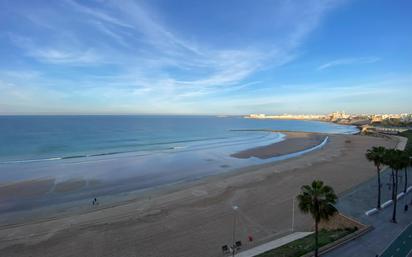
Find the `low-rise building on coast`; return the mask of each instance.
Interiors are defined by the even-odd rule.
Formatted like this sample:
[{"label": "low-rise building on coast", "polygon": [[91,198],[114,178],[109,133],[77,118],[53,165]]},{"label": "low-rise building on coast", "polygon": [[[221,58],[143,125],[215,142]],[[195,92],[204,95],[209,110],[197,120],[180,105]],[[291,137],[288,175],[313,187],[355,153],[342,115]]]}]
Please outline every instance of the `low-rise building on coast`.
[{"label": "low-rise building on coast", "polygon": [[292,115],[286,114],[280,115],[276,115],[256,114],[251,114],[246,116],[245,117],[245,118],[258,119],[287,119],[306,120],[322,120],[327,118],[327,116],[325,115]]},{"label": "low-rise building on coast", "polygon": [[313,120],[333,122],[341,124],[356,125],[360,126],[365,125],[385,126],[389,126],[404,127],[412,125],[412,114],[405,113],[401,114],[348,114],[342,111],[340,112],[334,112],[330,114],[286,114],[278,115],[256,114],[251,114],[243,117],[253,119],[277,119],[300,120]]},{"label": "low-rise building on coast", "polygon": [[412,114],[404,113],[402,114],[379,114],[371,115],[371,119],[372,123],[377,122],[382,122],[386,120],[395,119],[399,120],[400,122],[411,123],[412,121]]}]

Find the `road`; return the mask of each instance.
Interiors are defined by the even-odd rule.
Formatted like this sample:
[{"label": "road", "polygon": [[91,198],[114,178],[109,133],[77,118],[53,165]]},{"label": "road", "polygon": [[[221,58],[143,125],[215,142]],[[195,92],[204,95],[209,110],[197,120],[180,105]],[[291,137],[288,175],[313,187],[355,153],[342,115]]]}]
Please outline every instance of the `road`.
[{"label": "road", "polygon": [[411,224],[404,230],[398,238],[394,240],[391,244],[384,252],[381,256],[382,257],[402,257],[407,256],[412,254],[412,224]]}]

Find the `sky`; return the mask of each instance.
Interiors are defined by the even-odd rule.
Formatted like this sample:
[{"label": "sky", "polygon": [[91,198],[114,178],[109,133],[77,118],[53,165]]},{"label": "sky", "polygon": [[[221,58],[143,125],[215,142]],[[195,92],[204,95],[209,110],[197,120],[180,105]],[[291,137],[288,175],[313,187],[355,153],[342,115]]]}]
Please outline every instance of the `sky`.
[{"label": "sky", "polygon": [[349,113],[412,113],[412,0],[370,0],[262,0],[258,1],[234,0],[150,0],[145,1],[119,0],[66,0],[46,1],[0,0],[0,115],[23,114],[237,114],[261,113],[274,114],[322,114],[340,110]]}]

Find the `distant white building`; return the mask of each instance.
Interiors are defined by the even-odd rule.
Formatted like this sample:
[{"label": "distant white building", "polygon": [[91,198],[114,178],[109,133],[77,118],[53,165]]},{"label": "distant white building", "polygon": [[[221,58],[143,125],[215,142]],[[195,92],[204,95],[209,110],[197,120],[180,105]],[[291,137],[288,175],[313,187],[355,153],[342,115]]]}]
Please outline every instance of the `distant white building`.
[{"label": "distant white building", "polygon": [[266,115],[264,114],[251,114],[247,117],[249,118],[256,119],[265,119],[266,117]]},{"label": "distant white building", "polygon": [[380,123],[383,121],[392,119],[393,120],[398,120],[405,123],[412,123],[412,114],[406,114],[408,113],[400,114],[374,114],[370,115],[364,114],[358,115],[354,114],[354,115],[347,114],[343,111],[341,112],[337,111],[327,115],[323,115],[299,114],[295,115],[291,114],[273,115],[259,114],[252,114],[245,116],[245,118],[258,119],[284,119],[307,120],[323,120],[341,123],[346,124],[351,123],[362,122],[366,124],[370,123]]},{"label": "distant white building", "polygon": [[372,115],[371,120],[373,122],[381,122],[385,120],[393,119],[397,119],[402,122],[408,123],[412,122],[412,114],[404,113],[402,114],[380,114]]},{"label": "distant white building", "polygon": [[347,115],[344,111],[340,112],[333,112],[330,116],[331,121],[335,121],[343,119],[349,119],[351,117],[348,113]]}]

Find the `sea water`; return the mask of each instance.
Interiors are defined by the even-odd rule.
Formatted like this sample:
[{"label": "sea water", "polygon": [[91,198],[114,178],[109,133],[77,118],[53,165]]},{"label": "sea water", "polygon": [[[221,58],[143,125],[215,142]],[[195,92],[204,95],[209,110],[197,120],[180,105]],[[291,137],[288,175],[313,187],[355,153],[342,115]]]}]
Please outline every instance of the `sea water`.
[{"label": "sea water", "polygon": [[239,131],[243,130],[282,130],[331,133],[352,133],[358,131],[352,126],[344,126],[331,123],[311,121],[287,120],[257,120],[238,117],[190,116],[0,116],[0,163],[9,162],[52,161],[62,159],[109,155],[114,155],[133,152],[155,152],[170,149],[183,149],[191,145],[206,146],[212,142],[215,146],[243,140],[249,141],[260,140],[262,133],[258,131]]},{"label": "sea water", "polygon": [[[323,122],[290,120],[254,120],[239,117],[186,116],[2,116],[0,120],[0,186],[13,184],[22,190],[32,190],[43,194],[36,193],[29,197],[18,197],[12,193],[0,199],[0,211],[6,212],[17,210],[31,209],[40,206],[49,206],[54,203],[62,203],[75,202],[96,197],[106,197],[105,202],[119,201],[118,195],[130,194],[161,186],[192,181],[208,176],[221,174],[251,165],[256,165],[294,157],[312,150],[308,149],[302,152],[262,160],[257,158],[240,159],[230,156],[238,151],[271,144],[284,140],[285,134],[269,132],[273,130],[281,130],[332,133],[354,133],[358,131],[355,127]],[[46,188],[39,185],[37,181],[51,181],[54,186]],[[66,186],[64,192],[56,189],[65,183],[82,186]],[[327,143],[326,139],[318,146],[312,149],[317,149]]]}]

